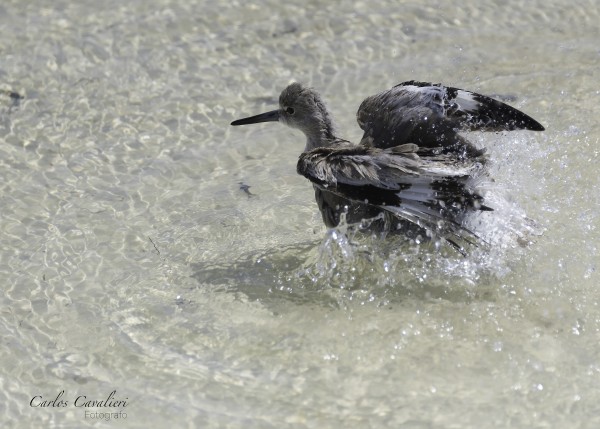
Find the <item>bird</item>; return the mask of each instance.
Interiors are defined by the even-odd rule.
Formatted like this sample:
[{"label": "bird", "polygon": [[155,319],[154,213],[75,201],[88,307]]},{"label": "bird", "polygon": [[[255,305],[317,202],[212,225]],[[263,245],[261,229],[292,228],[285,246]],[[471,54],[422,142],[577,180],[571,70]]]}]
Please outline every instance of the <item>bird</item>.
[{"label": "bird", "polygon": [[466,245],[477,245],[479,237],[462,224],[468,213],[494,210],[486,204],[477,187],[487,176],[485,149],[480,149],[462,135],[462,131],[505,131],[520,130],[543,131],[544,127],[528,115],[496,99],[459,88],[410,80],[367,98],[361,103],[356,115],[358,124],[364,132],[359,144],[340,138],[332,116],[320,94],[314,89],[297,82],[291,83],[281,92],[278,109],[257,115],[233,121],[231,125],[236,126],[267,122],[278,122],[303,132],[306,138],[305,146],[297,161],[297,173],[305,177],[313,184],[316,199],[325,225],[330,228],[337,227],[343,218],[350,225],[367,225],[371,230],[401,233],[414,237],[429,238],[440,237],[464,255]]}]

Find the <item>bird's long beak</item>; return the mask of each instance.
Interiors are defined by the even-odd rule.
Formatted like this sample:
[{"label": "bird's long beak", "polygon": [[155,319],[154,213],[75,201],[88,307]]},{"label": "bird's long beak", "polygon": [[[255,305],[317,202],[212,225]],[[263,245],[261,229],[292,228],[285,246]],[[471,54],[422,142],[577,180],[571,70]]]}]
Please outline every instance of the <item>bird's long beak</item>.
[{"label": "bird's long beak", "polygon": [[240,119],[232,122],[231,125],[234,126],[244,125],[265,122],[279,121],[279,111],[277,110],[272,111],[253,116],[246,118]]}]

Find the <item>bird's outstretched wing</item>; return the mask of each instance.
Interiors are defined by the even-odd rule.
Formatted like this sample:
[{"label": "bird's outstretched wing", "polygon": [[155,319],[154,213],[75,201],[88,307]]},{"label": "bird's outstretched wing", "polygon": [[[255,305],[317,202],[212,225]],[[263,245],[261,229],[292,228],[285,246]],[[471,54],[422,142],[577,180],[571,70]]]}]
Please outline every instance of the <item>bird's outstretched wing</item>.
[{"label": "bird's outstretched wing", "polygon": [[496,131],[526,129],[524,130],[543,131],[544,127],[528,115],[504,103],[486,96],[461,89],[435,84],[411,81],[400,84],[388,90],[366,98],[361,104],[357,113],[357,120],[364,133],[362,144],[383,148],[392,147],[408,143],[415,143],[424,147],[469,145],[457,135],[457,131],[468,130]]},{"label": "bird's outstretched wing", "polygon": [[[483,204],[483,198],[474,189],[480,170],[480,164],[473,160],[460,163],[454,158],[444,155],[418,156],[419,149],[414,143],[386,149],[341,144],[332,147],[320,148],[301,154],[296,170],[313,182],[317,188],[317,198],[329,195],[330,201],[333,196],[361,207],[361,211],[370,214],[385,211],[390,215],[418,226],[430,234],[443,237],[459,250],[463,248],[462,242],[475,243],[478,237],[460,225],[461,218],[467,211],[492,210]],[[331,207],[327,206],[327,212],[320,203],[324,219],[331,226],[334,213]],[[357,209],[350,207],[350,212]]]}]

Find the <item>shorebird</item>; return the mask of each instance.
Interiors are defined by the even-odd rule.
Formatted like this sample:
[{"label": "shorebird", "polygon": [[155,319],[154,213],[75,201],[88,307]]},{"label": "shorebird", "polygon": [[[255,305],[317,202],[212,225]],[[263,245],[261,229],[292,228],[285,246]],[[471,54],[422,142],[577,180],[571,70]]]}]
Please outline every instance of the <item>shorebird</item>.
[{"label": "shorebird", "polygon": [[357,111],[357,121],[364,134],[359,144],[354,144],[339,137],[331,115],[319,93],[299,83],[292,83],[281,92],[278,109],[232,122],[233,126],[275,121],[300,130],[306,135],[306,145],[297,162],[297,172],[310,180],[325,224],[329,227],[337,227],[343,213],[348,224],[355,224],[368,219],[375,219],[370,226],[380,230],[424,233],[428,237],[440,236],[463,254],[465,243],[476,244],[478,236],[460,224],[467,213],[490,210],[476,188],[485,175],[485,150],[479,149],[459,133],[470,130],[490,131],[523,130],[543,131],[544,127],[526,114],[502,102],[480,94],[439,84],[408,81],[365,99]]}]

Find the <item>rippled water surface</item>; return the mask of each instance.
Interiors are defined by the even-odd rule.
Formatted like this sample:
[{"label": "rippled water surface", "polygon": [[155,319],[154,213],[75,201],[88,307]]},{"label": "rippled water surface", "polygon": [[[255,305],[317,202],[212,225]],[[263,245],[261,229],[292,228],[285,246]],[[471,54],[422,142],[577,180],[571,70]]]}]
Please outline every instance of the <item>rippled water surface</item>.
[{"label": "rippled water surface", "polygon": [[[0,316],[0,418],[3,427],[47,427],[456,428],[600,428],[599,184],[600,13],[597,1],[467,1],[455,6],[448,2],[294,2],[104,1],[55,2],[4,0],[0,6],[0,274],[3,280]],[[523,132],[470,136],[489,150],[494,182],[487,185],[487,197],[497,210],[471,219],[471,226],[490,243],[464,258],[447,249],[325,230],[309,183],[294,170],[305,140],[299,133],[273,123],[232,129],[231,120],[275,108],[279,92],[294,79],[321,90],[347,139],[361,138],[353,115],[363,97],[410,79],[439,82],[505,98],[547,126],[545,133]],[[81,407],[82,400],[104,400],[112,393],[127,406]],[[113,411],[112,420],[89,416]]]}]

